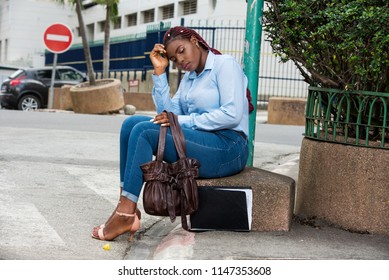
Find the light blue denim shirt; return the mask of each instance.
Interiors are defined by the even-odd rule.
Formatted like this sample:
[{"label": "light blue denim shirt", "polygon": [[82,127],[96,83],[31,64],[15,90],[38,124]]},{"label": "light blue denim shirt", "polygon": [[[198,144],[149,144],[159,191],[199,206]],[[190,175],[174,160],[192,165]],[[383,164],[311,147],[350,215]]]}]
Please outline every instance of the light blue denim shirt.
[{"label": "light blue denim shirt", "polygon": [[216,55],[209,51],[204,69],[198,76],[195,71],[190,72],[186,72],[175,95],[171,98],[166,72],[158,76],[153,75],[154,85],[152,95],[156,108],[158,114],[165,110],[170,111],[178,115],[178,119],[181,126],[189,128],[209,131],[225,129],[232,129],[238,131],[242,131],[248,136],[248,101],[246,95],[247,79],[241,67],[232,56],[226,55]]}]

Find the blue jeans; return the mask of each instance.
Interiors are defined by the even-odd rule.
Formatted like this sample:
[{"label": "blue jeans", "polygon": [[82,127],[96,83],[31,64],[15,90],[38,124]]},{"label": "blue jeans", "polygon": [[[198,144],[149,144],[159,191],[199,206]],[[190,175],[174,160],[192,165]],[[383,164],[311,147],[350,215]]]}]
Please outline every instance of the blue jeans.
[{"label": "blue jeans", "polygon": [[[248,156],[248,149],[247,140],[238,133],[232,130],[206,131],[182,128],[186,141],[187,158],[196,158],[201,164],[199,171],[201,178],[215,178],[233,175],[243,170],[246,164]],[[140,165],[151,161],[157,150],[160,125],[150,122],[151,117],[143,116],[131,116],[123,121],[120,136],[120,178],[122,189],[122,195],[134,202],[137,203],[143,184],[143,174],[141,170]],[[167,134],[164,158],[165,162],[174,162],[178,160],[178,156],[174,144],[170,129]]]}]

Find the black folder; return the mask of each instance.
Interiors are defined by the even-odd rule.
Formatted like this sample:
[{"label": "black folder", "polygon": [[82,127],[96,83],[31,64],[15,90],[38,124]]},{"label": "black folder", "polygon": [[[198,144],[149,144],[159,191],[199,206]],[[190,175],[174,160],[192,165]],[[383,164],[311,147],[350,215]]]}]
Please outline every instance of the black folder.
[{"label": "black folder", "polygon": [[252,201],[252,191],[250,187],[239,187],[207,186],[207,187],[198,187],[199,199],[199,207],[197,211],[190,216],[190,230],[194,231],[217,230],[248,231],[251,229]]}]

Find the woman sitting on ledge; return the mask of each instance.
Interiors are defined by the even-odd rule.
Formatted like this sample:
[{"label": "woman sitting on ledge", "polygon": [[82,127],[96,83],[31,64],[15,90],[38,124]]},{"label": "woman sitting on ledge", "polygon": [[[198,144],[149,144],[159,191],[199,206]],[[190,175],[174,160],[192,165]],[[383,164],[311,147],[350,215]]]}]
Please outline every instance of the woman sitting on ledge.
[{"label": "woman sitting on ledge", "polygon": [[[178,119],[186,140],[187,157],[197,159],[201,165],[199,170],[201,178],[215,178],[229,176],[238,173],[244,169],[248,156],[247,138],[248,134],[248,102],[246,95],[247,79],[240,66],[234,58],[228,55],[222,55],[216,50],[209,47],[202,37],[193,30],[180,26],[169,29],[166,33],[163,40],[163,44],[156,44],[149,55],[154,68],[153,80],[154,84],[152,95],[158,114],[153,118],[145,116],[131,116],[123,122],[120,135],[120,178],[121,182],[120,199],[114,211],[105,224],[95,227],[92,232],[92,237],[102,240],[111,240],[124,233],[130,232],[130,240],[140,226],[140,212],[136,207],[143,184],[143,175],[140,166],[145,163],[150,161],[157,151],[159,130],[159,126],[169,126],[169,120],[163,110],[170,111],[178,115]],[[175,95],[171,98],[170,91],[165,70],[171,60],[177,68],[186,72]],[[171,134],[169,129],[166,141],[166,147],[164,157],[165,162],[176,162],[178,158]]]}]

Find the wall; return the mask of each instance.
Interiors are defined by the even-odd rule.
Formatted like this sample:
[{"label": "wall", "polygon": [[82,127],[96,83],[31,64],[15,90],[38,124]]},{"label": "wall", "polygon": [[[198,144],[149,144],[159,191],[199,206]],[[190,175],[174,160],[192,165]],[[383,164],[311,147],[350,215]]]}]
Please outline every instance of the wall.
[{"label": "wall", "polygon": [[[0,62],[4,64],[11,64],[21,66],[44,66],[44,52],[45,48],[43,40],[43,35],[46,28],[50,25],[58,22],[70,25],[74,20],[74,13],[69,7],[60,5],[53,1],[46,0],[36,0],[32,1],[18,0],[0,1],[0,30],[1,52]],[[5,42],[7,39],[7,45]]]}]

